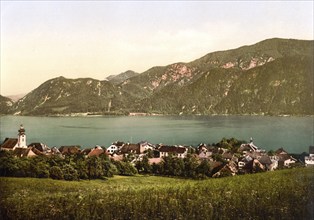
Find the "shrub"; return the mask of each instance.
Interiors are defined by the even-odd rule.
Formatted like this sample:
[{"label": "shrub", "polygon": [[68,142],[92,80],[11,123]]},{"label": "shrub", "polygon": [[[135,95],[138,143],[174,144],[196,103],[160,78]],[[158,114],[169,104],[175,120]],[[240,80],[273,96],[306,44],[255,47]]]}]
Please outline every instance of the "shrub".
[{"label": "shrub", "polygon": [[49,171],[50,173],[50,177],[53,179],[61,180],[65,178],[64,177],[63,172],[61,168],[57,166],[52,166],[54,167],[51,167]]}]

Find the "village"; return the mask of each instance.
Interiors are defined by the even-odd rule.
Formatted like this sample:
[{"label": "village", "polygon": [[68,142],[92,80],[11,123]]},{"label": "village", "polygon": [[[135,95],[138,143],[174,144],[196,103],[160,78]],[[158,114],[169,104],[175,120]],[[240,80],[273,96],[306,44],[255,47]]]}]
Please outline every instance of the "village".
[{"label": "village", "polygon": [[[102,147],[97,145],[92,148],[81,148],[81,146],[70,146],[50,147],[41,142],[28,144],[27,145],[25,128],[21,125],[18,131],[17,138],[6,138],[0,146],[1,151],[10,152],[10,154],[17,158],[48,157],[46,158],[56,157],[62,160],[70,156],[78,155],[85,158],[100,157],[104,156],[113,162],[122,161],[127,162],[138,169],[139,174],[144,168],[138,165],[145,161],[149,167],[164,163],[169,158],[173,158],[185,160],[187,158],[192,159],[196,165],[206,162],[208,177],[213,177],[232,176],[240,174],[270,171],[297,166],[314,166],[314,146],[309,146],[309,155],[304,157],[304,160],[295,158],[282,148],[280,148],[275,151],[266,151],[256,146],[251,138],[249,142],[239,141],[233,138],[229,139],[223,138],[218,144],[209,145],[202,143],[197,146],[190,146],[155,144],[144,141],[137,143],[127,143],[120,141],[113,142],[109,147]],[[166,174],[157,170],[153,171],[150,168],[150,173],[157,174]]]}]

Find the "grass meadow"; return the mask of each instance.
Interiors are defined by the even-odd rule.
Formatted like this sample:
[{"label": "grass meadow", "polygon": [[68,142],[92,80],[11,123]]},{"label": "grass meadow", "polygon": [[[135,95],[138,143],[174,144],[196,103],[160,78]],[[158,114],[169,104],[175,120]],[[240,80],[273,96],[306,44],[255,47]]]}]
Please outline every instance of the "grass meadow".
[{"label": "grass meadow", "polygon": [[0,178],[0,219],[139,219],[299,219],[314,219],[313,209],[314,185],[314,168],[296,168],[271,172],[213,179],[196,180],[151,176],[136,176],[130,177],[116,176],[107,180],[98,180],[64,181],[48,179],[28,178]]}]

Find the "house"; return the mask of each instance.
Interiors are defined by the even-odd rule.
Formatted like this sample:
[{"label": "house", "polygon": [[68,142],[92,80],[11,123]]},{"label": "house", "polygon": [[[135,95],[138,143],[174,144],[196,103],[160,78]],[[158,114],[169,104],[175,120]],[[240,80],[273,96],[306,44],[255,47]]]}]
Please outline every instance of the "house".
[{"label": "house", "polygon": [[140,141],[142,142],[138,143],[142,149],[143,147],[144,149],[144,151],[153,150],[154,150],[155,146],[152,144],[146,141]]},{"label": "house", "polygon": [[60,149],[56,149],[58,148],[54,146],[53,148],[52,146],[50,153],[46,154],[50,156],[54,155],[58,156],[63,157],[60,151],[58,150]]},{"label": "house", "polygon": [[244,154],[248,153],[249,152],[264,152],[264,150],[263,150],[258,147],[253,143],[253,139],[251,138],[249,143],[245,144],[241,144],[241,145],[238,151]]},{"label": "house", "polygon": [[305,166],[314,166],[314,146],[310,146],[309,149],[309,156],[305,156]]},{"label": "house", "polygon": [[233,157],[233,155],[229,152],[225,152],[222,154],[222,158],[227,161],[231,161]]},{"label": "house", "polygon": [[208,152],[202,151],[198,154],[198,158],[201,159],[207,159],[211,158],[212,154],[212,152],[210,152],[206,151]]},{"label": "house", "polygon": [[122,147],[122,146],[126,143],[117,141],[113,143],[107,148],[107,151],[110,155],[111,154],[118,152]]},{"label": "house", "polygon": [[162,160],[162,158],[148,158],[148,162],[150,165],[155,164],[159,164]]},{"label": "house", "polygon": [[201,152],[207,152],[208,151],[207,146],[206,144],[202,143],[198,145],[197,149],[200,155]]},{"label": "house", "polygon": [[26,141],[26,137],[25,130],[23,126],[24,125],[20,125],[20,129],[18,131],[18,137],[16,138],[6,138],[2,144],[1,145],[1,150],[12,150],[12,151],[16,149],[17,148],[23,148],[27,149]]},{"label": "house", "polygon": [[106,154],[106,150],[105,150],[98,146],[94,147],[96,148],[91,149],[91,151],[86,155],[89,157],[95,156],[99,156],[103,154]]},{"label": "house", "polygon": [[166,157],[170,155],[172,155],[176,156],[180,158],[185,158],[187,154],[188,149],[184,147],[180,146],[171,146],[163,145],[159,147],[160,157]]},{"label": "house", "polygon": [[278,162],[278,166],[281,167],[290,167],[290,165],[295,163],[297,160],[289,155],[290,154],[279,154],[278,157],[279,158]]},{"label": "house", "polygon": [[286,155],[289,153],[282,148],[280,148],[276,150],[275,153],[277,155]]},{"label": "house", "polygon": [[261,156],[258,160],[266,169],[270,171],[274,170],[274,167],[276,163],[276,161],[272,161],[270,157],[268,155],[265,155]]},{"label": "house", "polygon": [[27,146],[30,147],[34,148],[43,153],[47,153],[51,151],[51,149],[46,145],[42,143],[32,143]]},{"label": "house", "polygon": [[32,147],[24,148],[22,148],[18,147],[20,148],[15,148],[13,152],[13,155],[17,157],[33,157],[38,155],[34,152]]},{"label": "house", "polygon": [[9,150],[7,151],[11,150],[13,151],[14,149],[18,147],[18,139],[16,138],[6,138],[2,144],[1,145],[1,150]]},{"label": "house", "polygon": [[124,154],[131,154],[129,153],[138,154],[142,154],[144,151],[145,150],[144,147],[141,147],[140,144],[133,144],[127,143],[126,145],[125,143],[119,151],[119,153]]},{"label": "house", "polygon": [[60,151],[62,155],[71,155],[80,153],[81,149],[80,151],[81,146],[77,145],[75,146],[62,146],[59,148],[59,152]]}]

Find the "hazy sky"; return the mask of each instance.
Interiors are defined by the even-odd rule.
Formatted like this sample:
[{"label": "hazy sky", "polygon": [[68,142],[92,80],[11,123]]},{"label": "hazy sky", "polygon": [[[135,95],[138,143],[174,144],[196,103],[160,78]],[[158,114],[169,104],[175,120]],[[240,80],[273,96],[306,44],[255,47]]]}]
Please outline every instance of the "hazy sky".
[{"label": "hazy sky", "polygon": [[167,65],[179,61],[188,62],[198,58],[210,52],[235,48],[245,45],[253,44],[265,39],[275,37],[313,40],[313,1],[213,1],[95,1],[1,1],[1,83],[0,94],[5,95],[11,95],[30,92],[46,80],[63,75],[68,78],[89,77],[97,79],[103,79],[110,74],[118,74],[127,70],[142,72],[153,66]]}]

